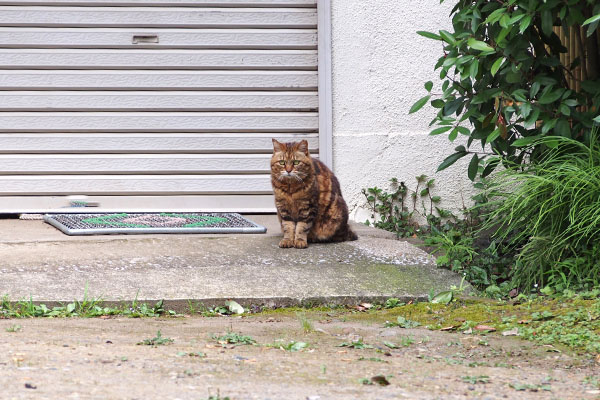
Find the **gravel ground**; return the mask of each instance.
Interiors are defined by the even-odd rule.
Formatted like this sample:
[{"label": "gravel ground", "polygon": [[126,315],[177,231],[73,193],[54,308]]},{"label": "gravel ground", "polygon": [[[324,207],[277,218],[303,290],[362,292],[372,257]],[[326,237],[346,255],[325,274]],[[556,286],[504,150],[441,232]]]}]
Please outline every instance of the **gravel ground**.
[{"label": "gravel ground", "polygon": [[[275,313],[245,317],[190,317],[150,319],[107,318],[87,319],[0,319],[0,383],[2,399],[201,399],[260,400],[392,399],[600,399],[600,367],[590,356],[551,352],[550,348],[498,335],[465,334],[414,329],[385,328],[378,322],[357,319],[347,313],[332,311],[298,315],[294,313]],[[237,346],[220,342],[210,337],[228,332],[251,336],[258,344]],[[173,339],[172,343],[154,346],[136,344],[146,339],[154,338],[159,330],[163,337]],[[295,353],[276,347],[291,341],[308,343],[308,347]],[[367,348],[339,347],[340,343],[363,342]],[[312,331],[305,334],[302,325],[303,319],[312,325]],[[368,380],[374,384],[365,384],[360,380]],[[390,383],[383,387],[376,382]]]}]

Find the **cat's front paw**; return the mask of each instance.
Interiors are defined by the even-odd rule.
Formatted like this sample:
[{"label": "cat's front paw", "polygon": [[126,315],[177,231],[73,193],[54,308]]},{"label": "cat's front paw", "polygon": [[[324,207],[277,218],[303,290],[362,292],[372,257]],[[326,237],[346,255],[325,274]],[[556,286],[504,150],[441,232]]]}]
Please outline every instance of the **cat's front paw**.
[{"label": "cat's front paw", "polygon": [[279,243],[279,247],[282,248],[291,248],[295,246],[294,243],[294,241],[290,239],[284,238]]},{"label": "cat's front paw", "polygon": [[296,239],[294,242],[294,247],[299,249],[303,249],[308,247],[308,244],[306,240],[302,239]]}]

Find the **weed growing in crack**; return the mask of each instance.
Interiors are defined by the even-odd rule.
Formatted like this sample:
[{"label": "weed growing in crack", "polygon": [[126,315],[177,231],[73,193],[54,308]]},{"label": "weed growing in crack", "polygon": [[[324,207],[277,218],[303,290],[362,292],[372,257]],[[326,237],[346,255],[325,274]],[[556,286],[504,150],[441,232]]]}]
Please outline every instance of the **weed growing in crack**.
[{"label": "weed growing in crack", "polygon": [[155,347],[161,345],[166,345],[174,342],[174,340],[170,338],[166,337],[162,337],[161,331],[159,330],[158,330],[155,338],[147,339],[137,343],[137,345],[146,345]]},{"label": "weed growing in crack", "polygon": [[216,334],[212,334],[211,338],[215,340],[220,344],[224,346],[228,344],[239,345],[253,345],[257,343],[252,337],[239,334],[235,332],[229,332],[220,336]]}]

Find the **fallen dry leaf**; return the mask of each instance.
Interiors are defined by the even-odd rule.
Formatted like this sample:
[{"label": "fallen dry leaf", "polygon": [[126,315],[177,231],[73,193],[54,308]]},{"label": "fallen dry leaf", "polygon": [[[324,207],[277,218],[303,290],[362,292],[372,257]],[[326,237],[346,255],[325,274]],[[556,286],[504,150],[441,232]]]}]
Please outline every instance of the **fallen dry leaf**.
[{"label": "fallen dry leaf", "polygon": [[496,328],[492,327],[493,326],[482,325],[478,325],[474,327],[475,330],[482,331],[487,331],[492,332],[496,331]]},{"label": "fallen dry leaf", "polygon": [[449,327],[444,327],[439,330],[441,331],[449,331],[453,330],[457,328],[456,326],[447,326]]},{"label": "fallen dry leaf", "polygon": [[514,329],[503,331],[502,334],[504,336],[517,336],[518,334],[518,328],[514,328]]}]

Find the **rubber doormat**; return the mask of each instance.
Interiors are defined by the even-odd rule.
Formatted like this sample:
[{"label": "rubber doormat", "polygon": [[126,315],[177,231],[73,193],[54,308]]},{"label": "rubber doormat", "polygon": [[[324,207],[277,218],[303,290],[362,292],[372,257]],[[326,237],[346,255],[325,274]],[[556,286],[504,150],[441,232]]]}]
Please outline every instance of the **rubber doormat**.
[{"label": "rubber doormat", "polygon": [[52,214],[45,215],[43,220],[69,235],[129,234],[184,233],[266,233],[266,228],[251,221],[236,213],[164,213],[124,213]]}]

